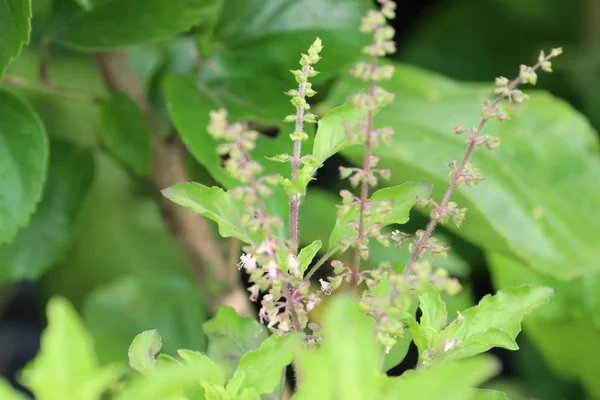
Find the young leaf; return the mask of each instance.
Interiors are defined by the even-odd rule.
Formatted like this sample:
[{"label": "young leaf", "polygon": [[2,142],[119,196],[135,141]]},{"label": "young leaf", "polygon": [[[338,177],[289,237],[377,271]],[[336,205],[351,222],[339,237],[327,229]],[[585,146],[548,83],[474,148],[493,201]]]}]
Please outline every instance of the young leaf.
[{"label": "young leaf", "polygon": [[312,154],[318,161],[322,163],[335,154],[341,151],[350,145],[347,139],[347,132],[346,124],[351,127],[357,124],[364,117],[366,113],[365,109],[358,109],[349,103],[344,103],[343,105],[330,110],[319,120],[317,132],[314,143]]},{"label": "young leaf", "polygon": [[[408,182],[401,185],[380,189],[373,193],[369,201],[372,202],[391,201],[391,212],[381,215],[377,215],[370,219],[370,223],[380,223],[383,227],[393,224],[403,224],[407,222],[409,218],[409,212],[417,201],[417,196],[425,198],[429,197],[432,189],[431,185]],[[358,219],[359,211],[358,205],[353,205],[342,217],[337,219],[335,226],[329,238],[329,250],[337,247],[340,242],[349,237],[356,237],[357,234],[355,230],[348,227],[349,222]],[[364,228],[368,230],[369,226]]]},{"label": "young leaf", "polygon": [[10,92],[0,89],[0,175],[2,179],[4,189],[0,193],[0,244],[13,239],[18,229],[25,225],[41,197],[48,163],[48,143],[45,130],[39,118],[33,109]]},{"label": "young leaf", "polygon": [[126,361],[127,354],[131,341],[139,332],[156,329],[163,338],[163,352],[174,356],[178,348],[190,348],[196,350],[204,350],[206,346],[206,338],[202,331],[202,325],[207,317],[206,307],[196,284],[191,279],[175,275],[157,274],[125,277],[109,285],[97,289],[86,299],[83,309],[85,320],[94,338],[101,361]]},{"label": "young leaf", "polygon": [[30,20],[32,11],[31,8],[31,0],[5,0],[0,5],[0,36],[2,40],[0,47],[0,81],[8,65],[20,52],[22,47],[29,42],[31,27]]},{"label": "young leaf", "polygon": [[246,243],[250,243],[256,235],[246,230],[240,220],[241,210],[228,193],[221,188],[215,187],[210,188],[198,183],[178,183],[162,191],[163,195],[174,202],[206,217],[214,221],[218,224],[220,235],[224,237],[235,237]]},{"label": "young leaf", "polygon": [[241,317],[231,308],[223,306],[218,310],[216,315],[210,320],[204,323],[203,328],[209,340],[208,349],[208,354],[214,361],[226,363],[232,372],[237,368],[239,361],[244,355],[250,351],[256,350],[260,345],[268,336],[267,330],[254,319],[250,318]]},{"label": "young leaf", "polygon": [[440,364],[425,370],[409,371],[397,378],[393,378],[387,388],[385,395],[380,398],[384,400],[394,400],[400,398],[406,398],[424,400],[466,400],[473,399],[474,393],[472,388],[484,382],[498,372],[500,365],[495,359],[485,356],[480,356],[470,359]]},{"label": "young leaf", "polygon": [[162,339],[157,330],[149,330],[141,333],[136,336],[130,346],[128,351],[129,365],[135,370],[142,373],[147,373],[155,369],[157,361],[155,357],[162,347]]},{"label": "young leaf", "polygon": [[87,51],[110,49],[154,41],[187,31],[194,25],[212,18],[215,10],[216,0],[183,0],[166,2],[161,0],[147,0],[142,4],[135,0],[105,0],[92,3],[92,7],[89,11],[76,7],[69,8],[63,17],[66,22],[56,27],[55,35],[57,40],[65,46]]},{"label": "young leaf", "polygon": [[549,301],[553,294],[553,290],[547,287],[531,285],[525,285],[501,290],[494,296],[488,295],[482,299],[478,305],[463,312],[461,317],[450,324],[441,332],[440,338],[443,343],[455,343],[449,348],[444,349],[444,360],[469,357],[488,350],[493,347],[501,347],[511,350],[519,349],[514,341],[521,329],[521,321],[536,309]]},{"label": "young leaf", "polygon": [[305,272],[309,265],[312,261],[315,256],[322,246],[322,241],[316,240],[309,245],[301,249],[298,255],[299,268],[302,273]]},{"label": "young leaf", "polygon": [[205,371],[202,375],[198,377],[201,384],[204,385],[222,387],[225,385],[226,375],[226,371],[207,356],[201,353],[192,350],[182,349],[177,352],[186,365],[193,365],[202,366],[203,371]]},{"label": "young leaf", "polygon": [[112,93],[103,99],[100,104],[101,126],[101,136],[108,149],[130,168],[137,176],[144,177],[149,173],[151,158],[151,129],[143,113],[133,101],[126,95],[122,93]]},{"label": "young leaf", "polygon": [[300,368],[302,380],[295,400],[305,400],[317,398],[323,400],[343,399],[348,400],[374,400],[379,398],[383,376],[379,371],[381,360],[380,350],[373,336],[373,320],[360,311],[354,298],[347,296],[341,296],[333,299],[327,311],[324,324],[325,329],[324,344],[318,349],[312,349],[299,355]]},{"label": "young leaf", "polygon": [[419,323],[419,340],[415,340],[421,354],[427,349],[434,349],[439,346],[440,338],[440,333],[447,323],[446,304],[442,301],[440,293],[432,290],[430,290],[419,296],[419,307],[422,313]]},{"label": "young leaf", "polygon": [[262,343],[258,349],[246,353],[239,361],[238,367],[231,380],[240,379],[237,376],[243,373],[244,377],[242,388],[253,388],[260,394],[273,392],[280,383],[282,374],[286,366],[290,364],[294,356],[302,346],[303,342],[303,335],[299,333],[289,333],[282,336],[273,335],[268,338]]},{"label": "young leaf", "polygon": [[48,326],[42,335],[40,351],[33,361],[29,363],[22,373],[22,381],[24,386],[33,392],[36,398],[46,400],[76,399],[87,400],[98,400],[106,389],[120,377],[121,367],[112,366],[100,368],[97,361],[93,341],[76,312],[65,299],[55,297],[50,300],[47,308]]},{"label": "young leaf", "polygon": [[21,229],[11,243],[0,245],[0,281],[13,281],[37,278],[62,259],[68,251],[72,237],[73,226],[78,215],[83,202],[94,177],[94,161],[92,155],[89,151],[78,149],[66,143],[51,143],[50,166],[42,200],[27,226]]}]

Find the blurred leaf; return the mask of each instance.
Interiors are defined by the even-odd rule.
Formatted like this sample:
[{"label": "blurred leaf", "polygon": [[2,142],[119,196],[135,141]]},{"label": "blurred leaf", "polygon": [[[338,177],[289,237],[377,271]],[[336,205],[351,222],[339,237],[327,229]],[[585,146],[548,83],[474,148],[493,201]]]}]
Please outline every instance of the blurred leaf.
[{"label": "blurred leaf", "polygon": [[324,327],[324,341],[322,347],[309,349],[299,355],[300,375],[302,379],[298,392],[294,397],[295,400],[306,400],[310,399],[331,400],[337,399],[352,400],[359,400],[380,399],[380,392],[384,377],[379,372],[381,357],[378,345],[373,336],[373,320],[360,311],[354,298],[347,296],[336,296],[328,307]]},{"label": "blurred leaf", "polygon": [[447,347],[452,343],[456,343],[449,348],[444,348],[443,358],[447,360],[470,357],[476,354],[484,352],[493,347],[500,347],[512,350],[517,350],[516,337],[521,330],[521,321],[536,309],[549,301],[553,294],[552,288],[535,285],[524,285],[502,289],[494,295],[487,295],[477,305],[462,312],[462,322],[460,317],[449,325],[441,332],[440,337],[442,344]]},{"label": "blurred leaf", "polygon": [[108,149],[113,153],[139,176],[143,177],[148,174],[151,160],[151,129],[143,113],[129,97],[122,93],[112,93],[103,99],[100,105],[101,121],[101,135]]},{"label": "blurred leaf", "polygon": [[175,355],[178,348],[189,348],[202,351],[206,346],[206,338],[202,331],[202,325],[207,317],[204,303],[194,282],[178,275],[156,275],[127,277],[92,293],[88,298],[84,306],[84,316],[96,343],[102,361],[125,361],[130,343],[139,332],[152,329],[156,329],[162,337],[165,353]]},{"label": "blurred leaf", "polygon": [[594,397],[600,397],[600,384],[593,371],[600,369],[600,360],[595,355],[600,346],[600,280],[597,274],[584,276],[568,281],[562,281],[544,275],[510,258],[492,252],[488,256],[494,284],[499,287],[534,282],[554,288],[555,295],[550,303],[539,310],[524,325],[525,332],[540,351],[551,368],[559,374],[568,379],[578,379]]},{"label": "blurred leaf", "polygon": [[40,351],[33,361],[29,363],[22,373],[23,385],[35,394],[36,399],[43,400],[62,400],[66,399],[99,400],[108,387],[119,379],[121,368],[115,365],[104,368],[100,368],[97,361],[93,341],[74,309],[65,299],[57,297],[50,300],[47,309],[48,326],[42,335]]},{"label": "blurred leaf", "polygon": [[246,243],[250,243],[257,234],[247,231],[240,219],[241,210],[229,193],[218,187],[212,187],[210,188],[198,183],[178,183],[166,189],[162,190],[163,195],[175,203],[187,208],[216,222],[219,227],[219,232],[222,237],[235,237]]},{"label": "blurred leaf", "polygon": [[301,249],[298,255],[299,266],[300,272],[304,273],[313,259],[316,255],[319,250],[321,249],[322,245],[321,241],[316,240],[309,245]]},{"label": "blurred leaf", "polygon": [[7,382],[4,378],[0,378],[0,398],[4,400],[27,400],[28,398],[24,395],[19,392],[11,386],[9,382]]},{"label": "blurred leaf", "polygon": [[162,339],[157,330],[148,330],[136,335],[129,347],[128,356],[130,366],[135,370],[142,373],[147,373],[155,369],[157,361],[155,357],[162,347]]},{"label": "blurred leaf", "polygon": [[[389,187],[377,190],[369,199],[370,202],[380,202],[387,201],[391,202],[391,211],[383,215],[375,215],[368,221],[372,224],[380,223],[383,227],[393,224],[403,224],[408,221],[411,208],[416,204],[418,196],[425,198],[430,197],[432,186],[418,183],[408,182],[400,185]],[[351,205],[349,211],[342,216],[338,218],[329,239],[329,250],[333,249],[339,245],[340,241],[350,238],[357,238],[357,232],[348,226],[349,222],[358,220],[359,214],[359,205]],[[371,226],[367,225],[364,230],[368,230]]]},{"label": "blurred leaf", "polygon": [[88,11],[76,6],[60,10],[64,14],[57,16],[55,31],[50,33],[57,41],[66,46],[85,51],[92,51],[112,49],[136,44],[155,41],[187,31],[192,27],[213,17],[216,5],[216,0],[181,0],[165,2],[160,0],[147,0],[142,4],[135,0],[102,0],[92,3],[93,8]]},{"label": "blurred leaf", "polygon": [[231,380],[238,379],[237,376],[243,375],[244,377],[242,388],[253,388],[260,394],[273,392],[279,384],[283,373],[286,366],[292,362],[294,356],[303,345],[303,335],[299,333],[289,333],[281,336],[277,335],[273,335],[266,339],[258,348],[247,353],[240,359],[238,366]]},{"label": "blurred leaf", "polygon": [[494,390],[482,389],[476,389],[475,392],[474,397],[471,398],[474,400],[508,400],[508,398],[504,392]]},{"label": "blurred leaf", "polygon": [[440,293],[432,290],[430,290],[419,296],[419,307],[422,313],[419,323],[419,327],[420,335],[415,335],[415,343],[418,347],[420,352],[423,352],[427,349],[433,349],[437,348],[440,340],[440,333],[447,323],[447,313],[445,303],[442,301]]},{"label": "blurred leaf", "polygon": [[[536,92],[525,105],[505,105],[513,119],[503,124],[493,122],[486,125],[485,134],[502,137],[503,146],[494,152],[482,151],[473,154],[473,163],[487,176],[484,187],[459,189],[453,198],[460,206],[468,208],[468,215],[458,234],[487,249],[518,257],[545,274],[566,278],[574,277],[600,268],[596,261],[600,254],[595,238],[600,236],[600,213],[595,211],[600,201],[600,186],[588,184],[597,181],[600,174],[599,144],[596,135],[584,118],[563,102],[547,94]],[[396,101],[378,113],[377,124],[394,127],[397,133],[391,146],[379,146],[376,152],[381,158],[381,168],[392,168],[393,177],[390,183],[395,184],[408,180],[434,183],[434,199],[440,199],[448,184],[446,160],[459,159],[465,153],[464,139],[451,132],[455,123],[473,127],[479,120],[479,112],[483,100],[492,96],[490,86],[463,84],[407,66],[397,65],[397,73],[385,88],[397,95]],[[328,104],[339,104],[348,94],[361,88],[363,84],[346,79],[338,84]],[[362,152],[352,147],[342,152],[355,163],[362,161]],[[450,223],[449,229],[457,229]]]},{"label": "blurred leaf", "polygon": [[224,386],[226,378],[224,370],[207,356],[199,352],[185,349],[178,350],[178,354],[186,365],[199,365],[203,366],[204,373],[198,377],[201,384],[206,385]]},{"label": "blurred leaf", "polygon": [[0,6],[0,81],[6,69],[6,68],[11,61],[18,56],[23,46],[29,42],[31,27],[30,20],[32,12],[31,7],[31,0],[4,0]]},{"label": "blurred leaf", "polygon": [[236,312],[231,308],[222,306],[214,317],[210,320],[204,323],[203,328],[209,340],[208,349],[208,354],[212,360],[225,362],[230,367],[231,371],[235,371],[239,361],[247,352],[256,350],[263,341],[267,338],[268,334],[266,328],[254,319],[238,316]]},{"label": "blurred leaf", "polygon": [[475,394],[472,388],[484,382],[499,371],[499,363],[493,358],[486,356],[480,356],[470,359],[440,364],[425,370],[416,371],[412,370],[407,372],[398,378],[394,378],[390,383],[383,399],[412,398],[422,400],[466,400],[473,399]]},{"label": "blurred leaf", "polygon": [[184,396],[184,391],[191,389],[196,393],[196,389],[200,389],[201,385],[210,385],[211,380],[219,373],[219,367],[204,356],[199,353],[195,354],[192,352],[183,352],[186,358],[184,363],[159,363],[157,367],[152,371],[144,375],[139,375],[133,378],[127,386],[116,396],[116,400],[184,400],[189,397]]},{"label": "blurred leaf", "polygon": [[42,195],[48,160],[48,145],[45,130],[39,118],[30,106],[9,92],[0,89],[0,157],[1,161],[0,170],[4,189],[0,195],[0,244],[13,239],[18,229],[26,224]]},{"label": "blurred leaf", "polygon": [[61,261],[66,254],[71,244],[73,226],[94,176],[94,167],[92,155],[89,151],[81,150],[65,143],[51,143],[50,162],[47,179],[42,200],[28,225],[19,231],[12,243],[0,245],[0,281],[32,279],[37,278],[56,263]]}]

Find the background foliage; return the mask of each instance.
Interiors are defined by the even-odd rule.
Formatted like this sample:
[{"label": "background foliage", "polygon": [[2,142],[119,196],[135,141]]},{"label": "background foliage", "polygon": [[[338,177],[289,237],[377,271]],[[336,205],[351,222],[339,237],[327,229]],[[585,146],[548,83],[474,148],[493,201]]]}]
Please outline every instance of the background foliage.
[{"label": "background foliage", "polygon": [[[290,111],[282,92],[293,86],[287,72],[317,35],[326,44],[315,85],[320,113],[342,104],[344,97],[358,88],[345,73],[364,43],[356,28],[360,17],[370,5],[367,0],[205,0],[149,1],[118,0],[7,0],[0,4],[0,76],[0,173],[3,185],[0,195],[0,372],[14,381],[14,374],[37,350],[46,302],[57,293],[68,298],[82,314],[91,339],[73,326],[80,354],[94,354],[79,372],[110,380],[113,362],[126,361],[129,342],[142,330],[157,329],[162,337],[162,352],[174,356],[179,347],[205,351],[208,338],[221,328],[203,324],[215,310],[215,300],[209,296],[231,283],[207,275],[199,276],[198,264],[218,265],[218,259],[204,251],[196,260],[186,227],[172,223],[180,217],[161,200],[159,190],[186,179],[229,188],[236,182],[222,172],[214,143],[205,130],[210,109],[227,106],[233,118],[248,118],[263,131],[255,157],[287,152],[289,140],[280,120]],[[500,151],[475,154],[475,160],[488,179],[483,187],[457,192],[457,202],[470,210],[462,229],[443,232],[455,249],[443,265],[464,282],[465,293],[449,301],[449,315],[471,305],[488,292],[513,285],[536,283],[554,288],[554,299],[526,322],[517,353],[497,352],[503,362],[503,373],[488,385],[506,391],[512,400],[533,396],[542,399],[600,398],[600,385],[596,379],[600,366],[600,253],[600,149],[597,132],[600,127],[600,6],[597,1],[433,0],[401,5],[395,23],[398,33],[397,75],[386,87],[398,97],[380,116],[379,123],[397,128],[394,145],[381,149],[382,164],[393,169],[393,185],[409,180],[434,184],[434,199],[446,189],[446,162],[463,154],[462,140],[451,133],[452,124],[475,124],[481,101],[490,96],[490,82],[496,75],[515,76],[518,65],[536,59],[539,48],[565,47],[565,56],[555,62],[555,73],[539,82],[546,91],[531,91],[531,102],[510,111],[519,114],[505,125],[489,126],[490,133],[504,138]],[[302,243],[327,242],[335,221],[338,164],[359,160],[357,151],[350,148],[326,162],[303,205]],[[373,260],[389,260],[401,270],[408,254],[375,247]],[[495,369],[488,359],[464,363],[464,374]],[[391,371],[397,374],[415,363],[414,348],[403,364]],[[268,206],[276,211],[286,202],[283,193]],[[408,226],[421,228],[423,216],[414,213]],[[338,357],[333,345],[314,358]],[[286,172],[281,164],[265,163],[270,172]],[[226,342],[207,348],[212,357]],[[216,226],[206,225],[205,237]],[[215,249],[230,245],[219,241]],[[250,351],[259,343],[246,343]]]}]

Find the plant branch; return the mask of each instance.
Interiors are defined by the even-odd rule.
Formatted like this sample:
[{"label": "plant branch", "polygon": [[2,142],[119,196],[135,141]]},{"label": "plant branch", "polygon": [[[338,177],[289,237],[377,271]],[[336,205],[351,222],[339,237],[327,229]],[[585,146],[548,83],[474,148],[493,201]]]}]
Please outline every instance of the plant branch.
[{"label": "plant branch", "polygon": [[[181,242],[198,281],[206,291],[209,306],[214,312],[222,303],[231,306],[241,315],[255,315],[254,311],[243,286],[239,280],[232,277],[232,273],[237,274],[237,269],[230,268],[211,227],[203,217],[173,203],[161,196],[160,202],[163,218],[173,236]],[[110,90],[124,92],[142,109],[154,133],[152,166],[149,179],[154,188],[159,191],[176,183],[189,181],[183,162],[184,151],[179,143],[165,140],[162,136],[151,106],[126,53],[121,51],[95,53],[94,57],[104,79],[106,85]],[[207,270],[225,289],[221,292],[212,294],[206,286],[204,277]]]},{"label": "plant branch", "polygon": [[[363,173],[360,193],[358,237],[358,247],[362,246],[365,240],[365,220],[369,191],[369,185],[368,178],[371,172],[371,157],[373,133],[373,126],[375,113],[373,109],[369,109],[366,123],[365,136],[365,147],[363,163]],[[360,268],[361,254],[360,248],[355,248],[351,280],[350,286],[353,290],[356,286],[358,281]],[[370,83],[369,96],[374,99],[375,97],[376,81],[371,78]],[[371,65],[372,70],[376,69],[378,60],[377,56],[372,56]]]},{"label": "plant branch", "polygon": [[[444,195],[440,204],[436,207],[437,211],[437,217],[433,217],[429,222],[424,233],[416,243],[411,259],[404,271],[404,276],[409,276],[416,263],[421,257],[426,249],[431,236],[442,216],[446,214],[452,195],[459,185],[459,180],[463,177],[463,173],[476,147],[476,140],[481,134],[486,124],[491,118],[486,116],[484,113],[477,127],[473,132],[473,137],[469,144],[462,160],[454,172],[451,182]],[[490,104],[486,105],[487,110],[494,110],[504,98],[508,96],[505,92],[497,96]],[[515,89],[523,81],[523,76],[521,75],[507,85],[507,91],[509,92]],[[552,53],[530,68],[534,71],[538,70],[544,62],[548,61],[555,56]]]},{"label": "plant branch", "polygon": [[93,103],[97,102],[99,100],[96,96],[86,93],[69,89],[52,84],[41,83],[28,80],[12,75],[5,75],[2,82],[5,84],[34,92],[56,96],[71,100],[88,102]]}]

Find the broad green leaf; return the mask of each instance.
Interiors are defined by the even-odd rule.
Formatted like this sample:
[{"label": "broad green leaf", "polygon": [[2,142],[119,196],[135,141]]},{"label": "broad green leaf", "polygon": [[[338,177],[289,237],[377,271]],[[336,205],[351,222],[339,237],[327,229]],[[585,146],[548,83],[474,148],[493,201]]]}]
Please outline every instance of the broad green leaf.
[{"label": "broad green leaf", "polygon": [[344,104],[329,111],[319,120],[317,132],[314,143],[312,155],[321,163],[350,145],[347,139],[347,128],[345,124],[352,126],[356,125],[365,116],[364,112],[349,103]]},{"label": "broad green leaf", "polygon": [[89,151],[79,149],[65,143],[51,143],[50,166],[42,200],[27,226],[21,229],[11,243],[0,245],[0,281],[11,281],[37,278],[58,262],[62,260],[65,256],[70,246],[75,222],[83,202],[93,180],[94,172],[94,167],[92,155]]},{"label": "broad green leaf", "polygon": [[272,335],[263,342],[258,349],[246,353],[240,360],[232,379],[240,379],[235,377],[243,373],[244,377],[242,388],[253,388],[260,394],[273,392],[280,383],[282,374],[286,366],[292,362],[294,356],[300,349],[303,344],[303,335],[299,333],[290,333],[280,336]]},{"label": "broad green leaf", "polygon": [[465,358],[488,350],[493,347],[501,347],[511,350],[519,349],[515,342],[516,337],[521,330],[521,324],[524,318],[536,309],[549,301],[553,294],[553,290],[547,287],[532,285],[524,285],[504,289],[493,295],[487,295],[475,306],[466,310],[462,314],[462,322],[460,317],[455,320],[442,331],[440,337],[444,347],[442,357],[446,359]]},{"label": "broad green leaf", "polygon": [[551,368],[566,379],[580,381],[593,396],[600,397],[600,384],[593,372],[600,367],[600,360],[595,355],[600,346],[600,280],[597,274],[585,275],[569,281],[563,281],[546,276],[510,258],[492,252],[488,257],[494,283],[498,288],[532,282],[554,288],[555,294],[552,301],[529,318],[524,325],[524,330],[528,337],[537,347]]},{"label": "broad green leaf", "polygon": [[111,0],[97,2],[91,10],[85,10],[75,5],[70,9],[63,11],[62,24],[55,22],[56,27],[53,33],[55,39],[63,45],[81,50],[91,51],[116,48],[163,39],[186,31],[195,25],[212,18],[217,2],[213,0],[180,0],[167,2],[159,0],[148,0],[142,4],[134,0]]},{"label": "broad green leaf", "polygon": [[205,305],[195,282],[187,278],[175,275],[158,274],[127,277],[99,289],[91,294],[84,304],[84,316],[96,343],[102,361],[125,361],[130,344],[139,332],[156,329],[162,337],[164,353],[175,355],[178,348],[189,348],[195,350],[204,350],[206,346],[206,338],[202,331],[202,325],[207,317]]},{"label": "broad green leaf", "polygon": [[185,207],[214,221],[218,224],[219,232],[222,237],[235,237],[246,243],[252,242],[256,238],[256,234],[247,231],[240,219],[241,213],[241,209],[227,192],[220,188],[216,187],[207,187],[198,183],[180,183],[163,190],[162,194],[173,202]]},{"label": "broad green leaf", "polygon": [[[391,211],[383,215],[374,215],[370,221],[374,224],[379,223],[384,227],[393,224],[403,224],[408,221],[411,208],[417,203],[417,196],[425,198],[429,197],[432,189],[431,185],[408,182],[401,185],[380,189],[373,193],[373,195],[369,198],[369,202],[391,201]],[[335,226],[329,238],[329,250],[337,247],[341,241],[348,238],[357,236],[356,231],[348,227],[349,222],[359,219],[359,209],[358,205],[353,205],[348,212],[341,217],[337,219]],[[366,230],[370,229],[367,225]]]},{"label": "broad green leaf", "polygon": [[[473,162],[486,176],[485,184],[476,188],[460,188],[453,198],[460,206],[468,208],[467,220],[456,233],[489,250],[513,256],[545,274],[557,277],[571,278],[600,268],[596,261],[600,254],[595,238],[600,236],[600,213],[596,212],[596,205],[600,203],[600,186],[589,182],[597,182],[600,175],[599,143],[597,137],[585,119],[565,103],[545,93],[533,92],[529,101],[521,105],[505,105],[512,118],[504,124],[495,121],[487,124],[484,134],[501,137],[503,145],[494,152],[481,150],[473,154]],[[490,85],[463,84],[411,67],[396,64],[397,72],[385,88],[396,95],[396,100],[377,115],[377,125],[394,127],[396,132],[392,145],[379,147],[376,152],[381,158],[380,166],[393,169],[391,184],[408,180],[434,183],[434,199],[439,200],[448,185],[447,160],[460,160],[465,151],[464,138],[453,133],[452,125],[475,126],[479,120],[482,101],[493,95]],[[330,105],[340,104],[347,95],[364,86],[359,82],[345,78],[339,83],[328,101]],[[360,163],[363,158],[359,148],[349,147],[343,152],[353,163]]]},{"label": "broad green leaf", "polygon": [[324,324],[325,330],[324,342],[320,348],[307,350],[299,356],[301,382],[298,393],[293,398],[297,400],[304,400],[318,398],[324,400],[344,399],[349,400],[360,400],[379,399],[383,375],[379,372],[381,361],[381,353],[373,335],[373,320],[359,310],[354,298],[347,296],[340,296],[333,299],[327,310]]},{"label": "broad green leaf", "polygon": [[143,113],[135,103],[126,95],[122,93],[111,93],[100,102],[101,126],[100,132],[106,146],[137,175],[141,177],[145,176],[149,173],[151,158],[151,129]]},{"label": "broad green leaf", "polygon": [[205,372],[200,376],[198,378],[201,384],[210,386],[214,385],[220,387],[224,386],[226,378],[226,371],[220,366],[207,356],[201,353],[195,351],[184,349],[178,350],[178,354],[185,364],[202,366],[202,368]]},{"label": "broad green leaf", "polygon": [[421,335],[424,339],[426,348],[418,348],[421,352],[428,348],[436,348],[439,343],[439,337],[440,333],[447,323],[447,317],[448,317],[445,304],[442,300],[440,293],[435,291],[432,289],[419,296],[419,307],[422,313],[419,323],[419,328]]},{"label": "broad green leaf", "polygon": [[474,400],[508,400],[508,399],[507,395],[503,392],[495,390],[483,389],[476,389],[474,392],[474,396],[471,398]]},{"label": "broad green leaf", "polygon": [[0,81],[7,66],[20,52],[22,47],[29,42],[31,27],[30,19],[32,11],[31,8],[31,0],[5,0],[0,5]]},{"label": "broad green leaf", "polygon": [[218,310],[216,315],[210,320],[204,323],[203,328],[209,340],[208,349],[208,354],[212,360],[226,363],[232,372],[236,369],[240,359],[248,352],[256,350],[263,341],[267,338],[268,334],[266,328],[254,319],[238,316],[236,312],[231,308],[223,306]]},{"label": "broad green leaf", "polygon": [[177,363],[160,363],[156,369],[147,374],[134,377],[126,387],[116,397],[117,400],[182,400],[188,399],[183,393],[189,390],[198,393],[197,389],[201,389],[201,385],[203,377],[212,375],[214,368],[218,368],[215,364],[201,358],[188,357],[185,363],[181,364]]},{"label": "broad green leaf", "polygon": [[7,382],[4,378],[0,378],[0,398],[4,400],[27,400],[27,397],[16,390],[12,388],[9,382]]},{"label": "broad green leaf", "polygon": [[97,361],[92,338],[85,328],[79,317],[68,301],[62,298],[55,297],[50,300],[47,309],[48,326],[42,335],[40,351],[33,361],[29,363],[22,373],[22,379],[23,385],[34,393],[36,399],[43,400],[77,399],[86,400],[100,400],[102,393],[121,376],[121,368],[113,365],[108,367],[100,368]]},{"label": "broad green leaf", "polygon": [[42,195],[48,160],[48,144],[45,130],[38,116],[29,106],[10,92],[0,89],[0,163],[0,175],[2,179],[4,189],[0,195],[0,244],[13,239],[18,229],[26,224]]},{"label": "broad green leaf", "polygon": [[305,272],[309,265],[312,261],[315,256],[322,246],[322,241],[316,240],[309,245],[301,249],[298,255],[299,268],[302,273]]},{"label": "broad green leaf", "polygon": [[475,394],[472,388],[484,382],[499,372],[500,366],[496,360],[487,356],[481,356],[470,359],[440,364],[425,370],[414,371],[410,370],[398,378],[394,378],[389,384],[385,396],[381,396],[381,400],[391,400],[401,398],[406,398],[424,400],[466,400],[473,399]]},{"label": "broad green leaf", "polygon": [[155,370],[157,361],[155,357],[162,347],[162,339],[157,330],[148,330],[136,335],[129,347],[128,356],[130,366],[135,370],[142,373],[146,373]]}]

